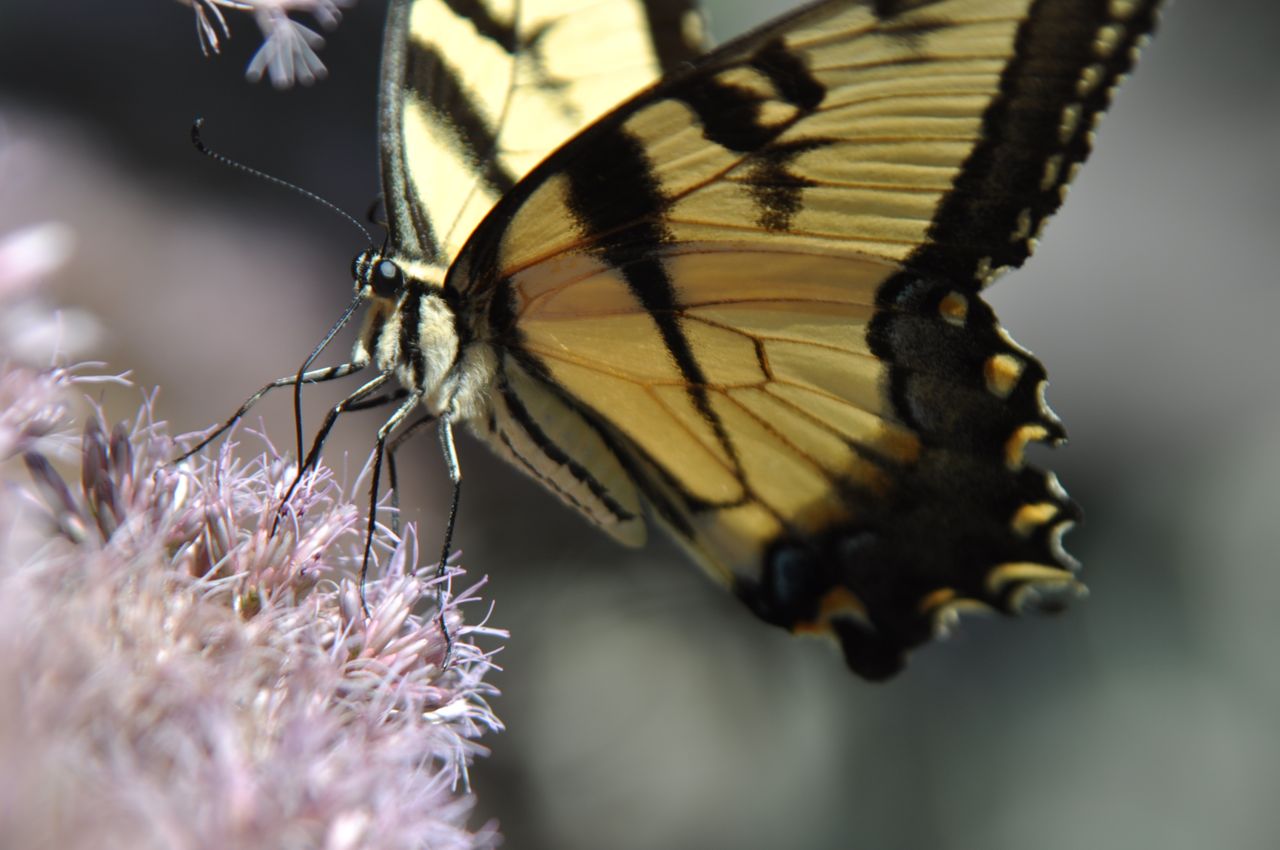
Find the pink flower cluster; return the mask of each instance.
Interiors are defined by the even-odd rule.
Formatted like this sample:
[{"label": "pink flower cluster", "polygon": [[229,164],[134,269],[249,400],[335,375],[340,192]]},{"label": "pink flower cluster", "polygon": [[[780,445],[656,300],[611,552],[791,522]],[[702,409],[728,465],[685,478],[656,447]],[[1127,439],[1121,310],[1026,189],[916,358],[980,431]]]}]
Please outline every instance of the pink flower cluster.
[{"label": "pink flower cluster", "polygon": [[0,586],[0,746],[0,831],[21,846],[96,847],[489,847],[497,840],[492,826],[470,831],[465,820],[473,803],[466,780],[467,763],[482,751],[476,739],[501,727],[488,705],[490,655],[470,642],[478,637],[503,637],[499,630],[464,623],[458,606],[476,602],[479,584],[449,600],[445,615],[455,639],[450,666],[442,670],[445,646],[435,611],[435,567],[417,568],[414,540],[377,536],[386,563],[366,589],[371,616],[365,617],[351,572],[359,553],[363,515],[324,467],[305,476],[273,534],[272,525],[295,466],[269,450],[245,463],[229,449],[175,468],[168,462],[178,449],[144,410],[135,424],[107,430],[96,416],[85,429],[77,472],[66,475],[30,440],[9,441],[28,469],[30,485],[12,483],[3,500],[4,547]]},{"label": "pink flower cluster", "polygon": [[[445,602],[445,620],[455,643],[447,665],[436,587],[461,575],[454,567],[441,579],[434,565],[420,567],[412,529],[402,538],[378,527],[365,614],[355,580],[363,549],[365,512],[349,495],[362,485],[341,486],[325,465],[305,475],[287,505],[281,503],[297,469],[263,438],[264,451],[244,461],[230,447],[174,465],[181,448],[143,403],[133,422],[111,427],[79,397],[89,385],[125,384],[123,377],[96,377],[91,369],[41,368],[18,359],[0,341],[0,765],[0,846],[13,847],[104,848],[488,848],[498,843],[497,827],[467,823],[475,801],[466,778],[469,762],[485,752],[478,739],[502,727],[488,705],[493,651],[473,642],[497,643],[506,633],[487,626],[479,582]],[[463,607],[483,613],[480,623],[464,622]],[[16,268],[0,253],[0,279]]]}]

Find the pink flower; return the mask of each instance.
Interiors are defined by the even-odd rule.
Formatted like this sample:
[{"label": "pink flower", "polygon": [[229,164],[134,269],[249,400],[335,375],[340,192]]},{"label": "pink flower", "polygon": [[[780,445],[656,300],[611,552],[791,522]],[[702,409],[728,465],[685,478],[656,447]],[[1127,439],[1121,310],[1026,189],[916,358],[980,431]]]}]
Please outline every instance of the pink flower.
[{"label": "pink flower", "polygon": [[438,623],[435,566],[419,566],[412,530],[399,540],[380,528],[373,551],[381,562],[366,589],[371,615],[366,618],[352,577],[362,551],[364,514],[324,466],[304,476],[275,531],[277,511],[296,469],[270,447],[246,462],[230,448],[174,466],[169,462],[180,450],[144,404],[134,422],[109,428],[97,414],[88,417],[74,474],[62,471],[41,441],[65,430],[74,407],[66,398],[73,371],[53,372],[29,405],[40,436],[10,439],[3,455],[23,459],[28,475],[20,481],[13,459],[0,468],[12,480],[0,494],[0,758],[0,832],[12,846],[103,847],[172,847],[477,848],[497,845],[494,825],[470,828],[466,821],[474,801],[466,778],[469,761],[485,752],[478,738],[502,726],[489,707],[492,652],[474,644],[506,633],[464,620],[462,610],[476,608],[483,581],[446,602],[445,615],[455,640],[450,665],[442,669],[445,647]]}]

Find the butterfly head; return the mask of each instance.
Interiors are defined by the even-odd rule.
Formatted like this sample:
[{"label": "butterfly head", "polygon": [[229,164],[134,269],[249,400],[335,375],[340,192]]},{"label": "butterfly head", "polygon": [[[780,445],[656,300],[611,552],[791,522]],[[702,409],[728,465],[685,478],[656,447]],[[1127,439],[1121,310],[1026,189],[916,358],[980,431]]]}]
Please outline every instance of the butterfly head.
[{"label": "butterfly head", "polygon": [[378,250],[367,248],[354,258],[352,264],[352,274],[356,294],[371,297],[396,299],[405,286],[405,277],[401,266]]},{"label": "butterfly head", "polygon": [[431,265],[400,262],[373,248],[361,252],[352,263],[355,292],[371,304],[352,357],[356,363],[372,363],[384,374],[394,374],[403,387],[422,398],[424,405],[435,414],[451,409],[463,417],[475,416],[484,406],[485,392],[493,374],[492,357],[486,346],[472,346],[464,351],[460,343],[456,315],[443,294],[443,271]]}]

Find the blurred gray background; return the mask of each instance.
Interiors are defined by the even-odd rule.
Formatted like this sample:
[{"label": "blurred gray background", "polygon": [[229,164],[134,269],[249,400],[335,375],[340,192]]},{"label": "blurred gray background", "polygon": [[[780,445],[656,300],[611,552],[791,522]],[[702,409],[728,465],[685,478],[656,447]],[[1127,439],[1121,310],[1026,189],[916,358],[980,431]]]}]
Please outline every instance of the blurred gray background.
[{"label": "blurred gray background", "polygon": [[[1043,359],[1053,381],[1049,397],[1073,436],[1069,447],[1040,454],[1086,509],[1087,521],[1069,539],[1093,594],[1063,617],[969,621],[954,640],[917,653],[904,677],[878,687],[853,679],[833,650],[760,625],[662,541],[639,553],[620,550],[470,439],[460,447],[467,480],[457,538],[471,573],[490,575],[495,623],[512,629],[496,708],[510,727],[472,774],[484,817],[498,817],[511,848],[893,848],[897,849],[1276,848],[1280,833],[1280,516],[1280,280],[1280,81],[1275,54],[1280,14],[1273,3],[1176,3],[1100,131],[1097,149],[1031,263],[989,293],[1008,330]],[[52,301],[96,315],[103,333],[87,354],[160,388],[158,413],[183,431],[223,419],[253,387],[292,370],[350,298],[349,262],[361,238],[323,208],[205,161],[186,142],[191,118],[205,115],[210,144],[362,214],[377,193],[374,92],[383,3],[360,0],[321,52],[332,77],[311,89],[280,92],[241,79],[259,37],[246,17],[232,16],[235,35],[223,57],[201,59],[189,10],[173,2],[0,1],[0,232],[47,219],[73,227],[77,252],[53,282]],[[448,489],[432,439],[407,450],[402,468],[412,471],[402,503],[431,551]],[[355,469],[367,454],[377,414],[354,414],[342,423],[328,460]],[[709,2],[718,39],[783,10],[787,2]],[[292,434],[286,398],[261,408],[281,444]],[[337,391],[307,393],[312,425]],[[132,400],[110,398],[122,416]]]}]

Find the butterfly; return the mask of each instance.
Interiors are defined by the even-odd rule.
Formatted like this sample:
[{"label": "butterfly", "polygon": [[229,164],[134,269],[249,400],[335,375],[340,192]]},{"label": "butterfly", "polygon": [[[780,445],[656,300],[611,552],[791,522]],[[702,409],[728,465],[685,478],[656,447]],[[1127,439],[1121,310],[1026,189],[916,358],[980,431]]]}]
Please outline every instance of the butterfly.
[{"label": "butterfly", "polygon": [[379,113],[387,246],[362,253],[354,263],[356,302],[368,308],[351,363],[321,371],[326,379],[372,366],[377,375],[348,398],[350,407],[398,384],[398,407],[379,433],[379,448],[417,412],[436,423],[451,459],[453,425],[464,423],[494,450],[622,544],[640,545],[650,524],[663,525],[701,566],[769,624],[835,639],[852,671],[871,680],[888,678],[903,666],[906,652],[952,627],[960,611],[1058,607],[1083,589],[1060,539],[1081,514],[1053,476],[1025,462],[1029,444],[1061,442],[1064,428],[1045,402],[1045,369],[1002,330],[980,291],[1004,271],[1022,264],[1090,149],[1095,124],[1155,23],[1158,0],[830,0],[808,4],[713,50],[690,0],[392,0],[383,49]]}]

